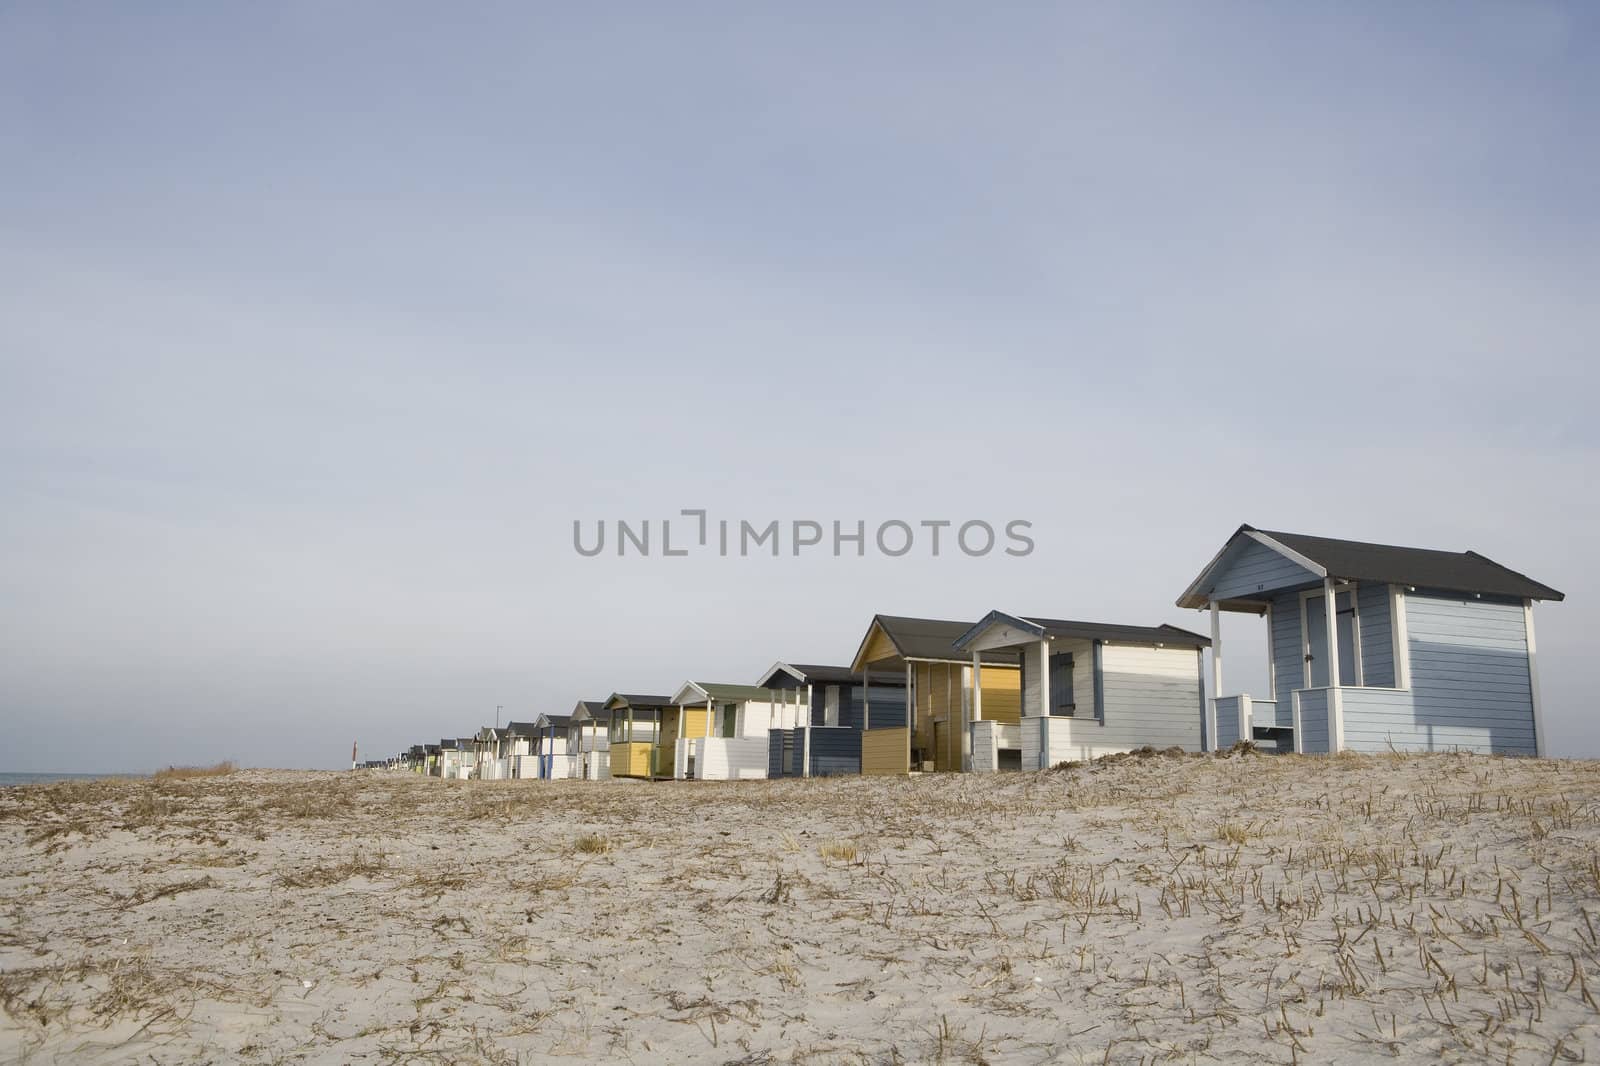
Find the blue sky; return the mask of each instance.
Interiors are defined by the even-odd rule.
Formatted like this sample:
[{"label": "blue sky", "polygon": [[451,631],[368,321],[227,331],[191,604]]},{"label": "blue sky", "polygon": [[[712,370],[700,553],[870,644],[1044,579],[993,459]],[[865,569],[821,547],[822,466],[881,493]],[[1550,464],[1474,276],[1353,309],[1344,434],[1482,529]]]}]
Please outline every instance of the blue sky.
[{"label": "blue sky", "polygon": [[[1204,627],[1172,601],[1237,524],[1479,551],[1565,590],[1569,601],[1537,612],[1551,749],[1600,755],[1583,666],[1597,616],[1595,454],[1600,16],[1585,5],[1205,5],[811,7],[789,12],[738,5],[562,11],[530,6],[280,5],[12,6],[0,11],[0,714],[15,738],[5,769],[114,770],[229,757],[256,764],[338,766],[355,738],[373,755],[491,721],[497,703],[521,718],[615,690],[669,691],[687,676],[749,682],[772,660],[845,660],[874,611],[972,618],[987,610]],[[579,559],[570,548],[573,519],[669,517],[685,506],[748,519],[1029,518],[1039,549],[1026,559]],[[1261,646],[1260,623],[1232,622],[1235,648]],[[1253,681],[1242,650],[1226,687]]]}]

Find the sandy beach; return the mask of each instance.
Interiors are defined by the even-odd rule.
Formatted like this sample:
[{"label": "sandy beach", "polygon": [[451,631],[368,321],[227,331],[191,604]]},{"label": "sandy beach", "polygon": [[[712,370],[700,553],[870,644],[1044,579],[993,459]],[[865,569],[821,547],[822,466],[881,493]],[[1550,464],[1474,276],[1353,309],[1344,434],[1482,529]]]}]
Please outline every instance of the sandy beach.
[{"label": "sandy beach", "polygon": [[1463,757],[1233,757],[1140,757],[1037,774],[720,783],[446,782],[393,772],[311,773],[248,771],[198,780],[79,782],[0,791],[0,1062],[530,1062],[556,1058],[639,1062],[1069,1062],[1590,1061],[1600,1046],[1600,764]]}]

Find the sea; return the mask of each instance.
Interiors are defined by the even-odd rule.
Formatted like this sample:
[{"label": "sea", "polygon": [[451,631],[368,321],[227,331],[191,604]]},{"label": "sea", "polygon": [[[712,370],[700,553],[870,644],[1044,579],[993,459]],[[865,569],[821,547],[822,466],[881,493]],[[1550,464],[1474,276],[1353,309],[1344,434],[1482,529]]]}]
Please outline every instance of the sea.
[{"label": "sea", "polygon": [[0,772],[0,787],[45,784],[65,781],[102,779],[107,778],[136,778],[149,777],[150,774],[125,773],[35,773]]}]

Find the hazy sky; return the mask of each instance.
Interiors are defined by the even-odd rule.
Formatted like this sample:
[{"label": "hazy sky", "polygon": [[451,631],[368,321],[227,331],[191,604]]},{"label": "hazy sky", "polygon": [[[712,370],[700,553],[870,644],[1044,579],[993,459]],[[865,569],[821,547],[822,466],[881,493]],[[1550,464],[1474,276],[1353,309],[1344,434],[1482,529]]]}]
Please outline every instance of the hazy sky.
[{"label": "hazy sky", "polygon": [[[1551,752],[1600,755],[1586,637],[1600,622],[1596,337],[1600,337],[1600,10],[1574,5],[878,5],[481,6],[315,4],[7,5],[0,13],[0,770],[135,770],[228,757],[254,765],[329,766],[476,729],[496,712],[524,720],[617,690],[671,692],[684,678],[751,683],[772,660],[848,662],[873,611],[973,619],[989,610],[1205,629],[1172,602],[1237,524],[1481,552],[1568,593],[1535,613]],[[579,558],[572,520],[664,518],[698,506],[730,520],[1030,519],[1037,548],[1029,557]],[[1230,619],[1229,689],[1264,687],[1264,624]]]}]

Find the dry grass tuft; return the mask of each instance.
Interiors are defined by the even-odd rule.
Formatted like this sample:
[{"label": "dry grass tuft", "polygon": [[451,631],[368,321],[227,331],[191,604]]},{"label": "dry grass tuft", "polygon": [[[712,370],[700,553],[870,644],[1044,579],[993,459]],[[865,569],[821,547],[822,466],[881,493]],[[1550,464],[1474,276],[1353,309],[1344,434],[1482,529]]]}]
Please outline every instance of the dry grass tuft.
[{"label": "dry grass tuft", "polygon": [[1227,843],[1238,845],[1248,841],[1250,834],[1250,827],[1242,823],[1231,821],[1226,821],[1219,824],[1217,828],[1217,838]]},{"label": "dry grass tuft", "polygon": [[208,766],[186,766],[182,767],[170,766],[153,774],[155,781],[184,780],[227,776],[233,774],[237,768],[232,761],[224,761]]},{"label": "dry grass tuft", "polygon": [[574,850],[580,853],[591,854],[601,854],[609,852],[612,848],[612,842],[604,836],[593,834],[586,834],[577,838],[574,844]]},{"label": "dry grass tuft", "polygon": [[826,860],[832,860],[847,863],[853,863],[859,860],[859,849],[854,841],[846,840],[836,840],[824,843],[819,848],[819,855]]}]

